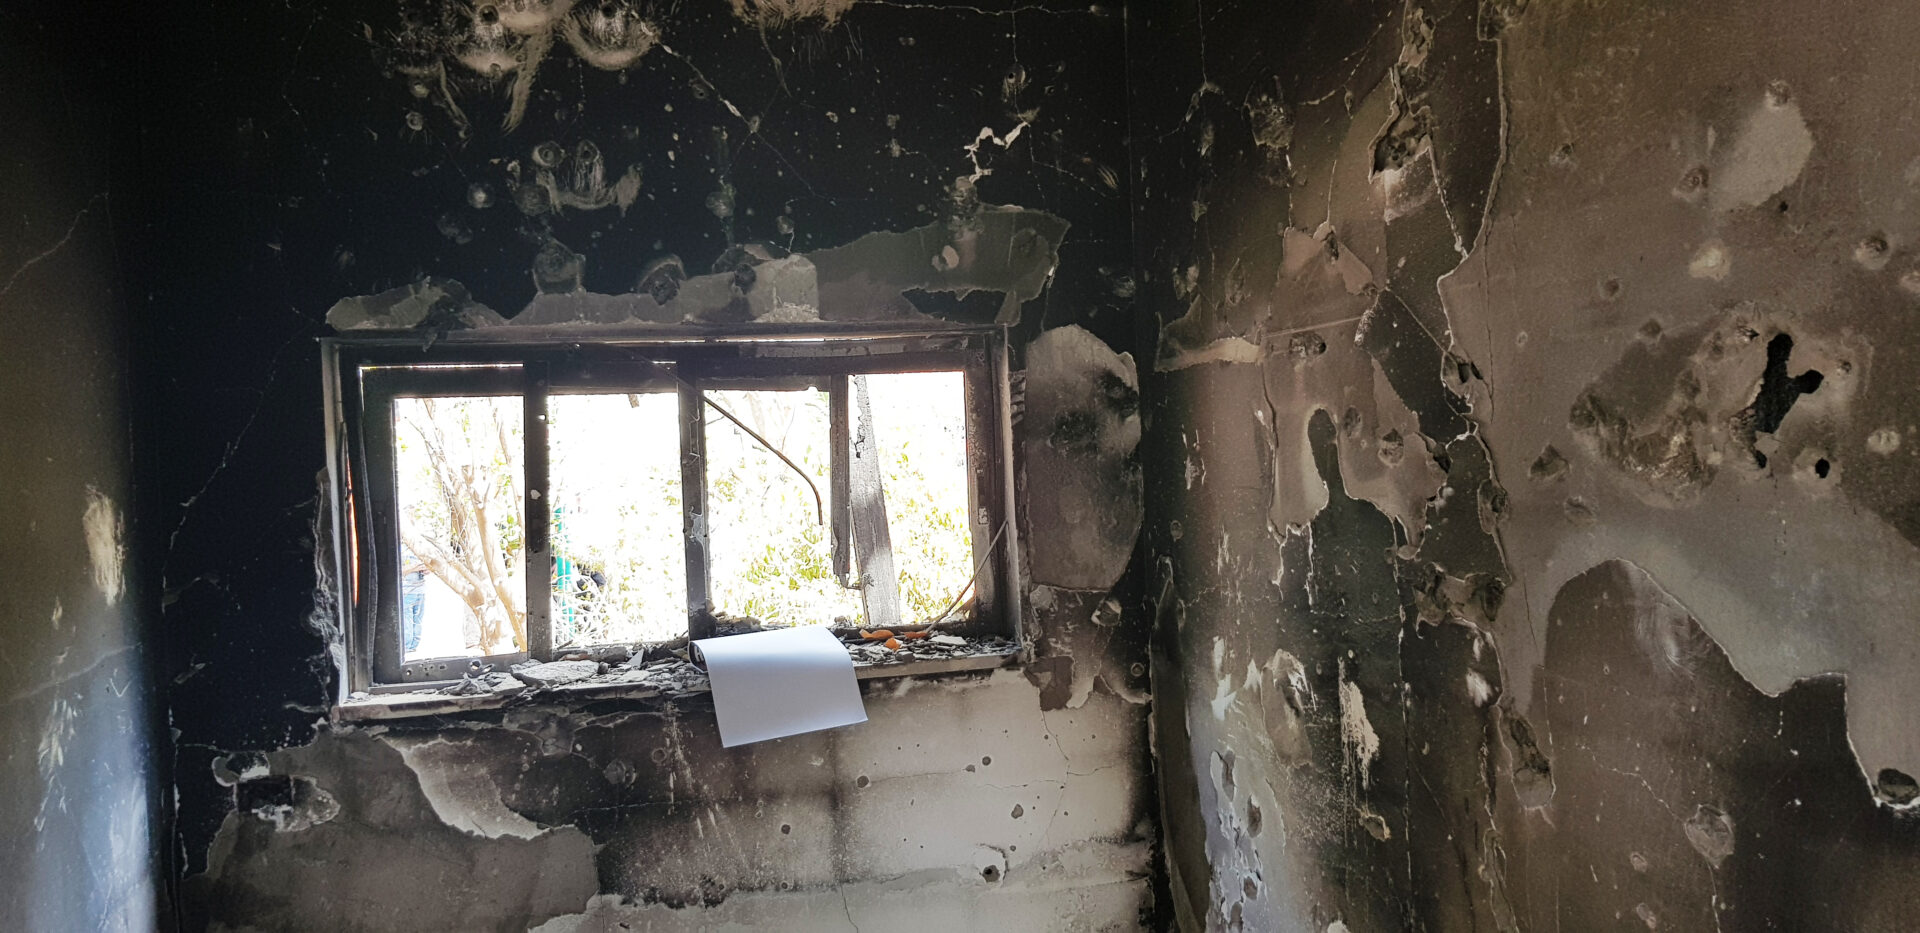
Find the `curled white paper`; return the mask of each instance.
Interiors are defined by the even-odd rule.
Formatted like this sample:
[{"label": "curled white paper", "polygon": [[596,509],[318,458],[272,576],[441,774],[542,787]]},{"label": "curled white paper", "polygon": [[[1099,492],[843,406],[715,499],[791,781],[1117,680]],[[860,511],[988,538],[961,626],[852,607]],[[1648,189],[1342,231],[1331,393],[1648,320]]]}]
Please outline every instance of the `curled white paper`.
[{"label": "curled white paper", "polygon": [[828,628],[808,626],[704,639],[693,642],[706,662],[723,747],[729,747],[818,730],[856,724],[867,720],[852,661],[845,647]]}]

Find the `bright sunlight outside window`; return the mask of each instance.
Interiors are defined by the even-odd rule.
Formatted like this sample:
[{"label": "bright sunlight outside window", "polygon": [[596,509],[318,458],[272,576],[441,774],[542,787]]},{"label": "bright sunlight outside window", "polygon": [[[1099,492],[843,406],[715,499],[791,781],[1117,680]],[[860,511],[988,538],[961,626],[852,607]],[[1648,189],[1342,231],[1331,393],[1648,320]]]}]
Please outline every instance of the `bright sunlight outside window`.
[{"label": "bright sunlight outside window", "polygon": [[432,359],[375,341],[337,342],[352,478],[340,491],[351,542],[348,554],[356,685],[453,680],[484,663],[547,660],[597,646],[656,644],[750,628],[828,625],[843,629],[951,622],[1006,634],[1003,578],[1010,561],[992,559],[1007,529],[1004,406],[984,335],[873,341],[585,346],[463,346],[457,335],[436,346]]}]

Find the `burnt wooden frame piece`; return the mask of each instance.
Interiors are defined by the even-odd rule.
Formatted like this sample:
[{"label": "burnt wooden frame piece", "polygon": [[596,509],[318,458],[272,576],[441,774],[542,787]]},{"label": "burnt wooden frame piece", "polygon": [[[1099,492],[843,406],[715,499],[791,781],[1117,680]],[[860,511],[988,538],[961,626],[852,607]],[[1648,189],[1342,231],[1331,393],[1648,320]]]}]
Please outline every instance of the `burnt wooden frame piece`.
[{"label": "burnt wooden frame piece", "polygon": [[[687,558],[688,635],[698,638],[712,635],[706,518],[706,389],[823,388],[830,398],[829,436],[834,454],[830,511],[836,576],[849,583],[849,553],[862,547],[849,458],[857,429],[852,376],[905,372],[964,372],[970,526],[975,567],[971,616],[945,627],[958,634],[1020,636],[1019,557],[1014,522],[1011,405],[1005,330],[1001,327],[902,327],[829,325],[813,327],[591,329],[514,327],[452,332],[426,345],[421,334],[349,334],[322,340],[338,610],[346,647],[342,694],[415,689],[458,680],[475,660],[500,668],[525,659],[551,660],[550,591],[552,570],[546,410],[552,395],[676,392],[680,399],[683,535]],[[395,398],[490,396],[523,399],[523,509],[527,651],[495,656],[402,660],[399,638],[400,584],[393,409]]]}]

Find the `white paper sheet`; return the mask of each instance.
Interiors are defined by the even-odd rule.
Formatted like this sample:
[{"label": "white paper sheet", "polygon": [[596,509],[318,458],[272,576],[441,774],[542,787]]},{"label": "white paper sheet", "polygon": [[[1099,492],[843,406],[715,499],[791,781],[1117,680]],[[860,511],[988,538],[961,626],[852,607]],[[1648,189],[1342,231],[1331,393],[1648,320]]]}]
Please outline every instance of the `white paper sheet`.
[{"label": "white paper sheet", "polygon": [[698,640],[694,643],[706,661],[723,747],[730,747],[801,733],[865,722],[867,718],[849,653],[828,628],[808,626]]}]

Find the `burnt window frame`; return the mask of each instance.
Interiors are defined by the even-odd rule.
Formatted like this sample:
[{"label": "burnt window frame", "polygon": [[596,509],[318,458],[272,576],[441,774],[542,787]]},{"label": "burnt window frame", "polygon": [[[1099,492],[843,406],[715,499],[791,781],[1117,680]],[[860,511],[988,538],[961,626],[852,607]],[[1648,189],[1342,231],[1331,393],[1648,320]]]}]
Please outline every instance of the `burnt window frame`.
[{"label": "burnt window frame", "polygon": [[[554,660],[550,594],[553,560],[549,539],[547,401],[552,395],[678,392],[680,399],[679,438],[689,638],[714,636],[704,521],[707,477],[705,467],[706,389],[823,388],[831,398],[832,491],[820,493],[830,509],[836,572],[844,577],[854,545],[844,458],[851,436],[848,383],[853,375],[945,371],[964,372],[969,488],[968,522],[976,574],[968,619],[943,624],[943,630],[966,636],[1003,636],[1020,643],[1022,614],[1013,463],[1011,379],[1006,328],[1001,325],[920,327],[755,325],[722,329],[701,327],[597,328],[504,327],[431,334],[386,332],[346,333],[321,340],[332,516],[335,601],[345,644],[341,694],[413,691],[458,682],[475,661],[499,669],[524,660]],[[397,397],[520,396],[523,406],[522,507],[527,650],[499,655],[403,660],[399,640],[400,578],[392,403]]]}]

